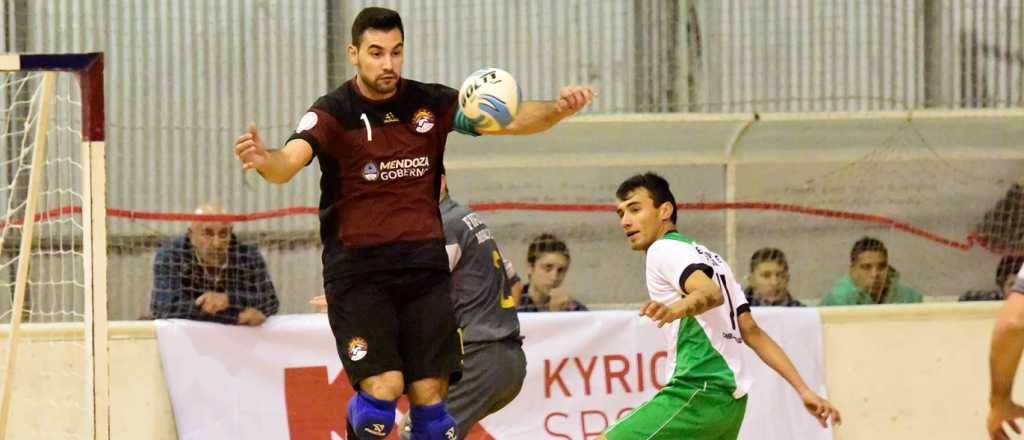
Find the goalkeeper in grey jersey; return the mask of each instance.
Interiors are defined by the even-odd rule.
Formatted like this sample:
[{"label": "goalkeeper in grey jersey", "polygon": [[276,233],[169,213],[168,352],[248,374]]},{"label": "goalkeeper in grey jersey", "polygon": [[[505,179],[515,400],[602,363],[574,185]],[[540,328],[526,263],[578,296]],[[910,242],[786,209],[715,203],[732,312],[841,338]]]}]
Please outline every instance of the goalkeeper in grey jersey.
[{"label": "goalkeeper in grey jersey", "polygon": [[[522,284],[509,261],[503,257],[488,227],[474,211],[457,203],[448,196],[446,176],[442,176],[440,205],[452,278],[451,297],[457,320],[462,330],[464,345],[463,375],[460,381],[450,386],[447,399],[448,411],[456,420],[460,440],[468,435],[473,425],[486,416],[503,408],[518,395],[526,375],[526,361],[521,342],[519,322],[516,311]],[[409,438],[409,429],[402,429],[402,438]]]}]

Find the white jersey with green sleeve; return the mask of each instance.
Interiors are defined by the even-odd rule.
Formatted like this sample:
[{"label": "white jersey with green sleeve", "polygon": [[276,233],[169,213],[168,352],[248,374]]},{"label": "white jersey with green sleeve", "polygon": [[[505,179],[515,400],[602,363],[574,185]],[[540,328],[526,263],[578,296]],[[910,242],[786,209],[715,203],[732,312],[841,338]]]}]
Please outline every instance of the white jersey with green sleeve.
[{"label": "white jersey with green sleeve", "polygon": [[704,387],[725,391],[738,400],[747,393],[753,380],[748,367],[743,365],[742,351],[746,349],[737,322],[739,315],[750,310],[740,286],[728,264],[717,254],[675,231],[671,231],[648,247],[646,258],[646,282],[651,299],[667,305],[683,299],[685,280],[696,271],[702,271],[718,284],[725,299],[723,304],[694,317],[684,318],[662,327],[668,341],[669,377],[668,385],[692,389]]}]

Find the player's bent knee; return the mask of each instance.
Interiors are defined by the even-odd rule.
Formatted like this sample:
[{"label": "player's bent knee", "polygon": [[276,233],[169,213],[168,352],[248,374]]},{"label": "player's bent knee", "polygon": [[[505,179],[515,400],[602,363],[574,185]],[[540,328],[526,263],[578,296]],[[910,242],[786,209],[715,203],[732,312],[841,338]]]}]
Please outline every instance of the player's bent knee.
[{"label": "player's bent knee", "polygon": [[383,373],[363,379],[359,384],[359,389],[364,392],[373,397],[380,400],[396,400],[404,393],[404,379],[402,373],[398,371],[388,371]]},{"label": "player's bent knee", "polygon": [[364,392],[360,391],[349,400],[347,415],[349,423],[359,439],[381,439],[386,437],[393,428],[394,423],[397,400],[383,400],[377,399]]},{"label": "player's bent knee", "polygon": [[413,382],[410,386],[408,395],[412,406],[429,406],[440,402],[444,399],[448,386],[447,378],[425,378]]},{"label": "player's bent knee", "polygon": [[411,440],[454,440],[458,438],[456,424],[455,420],[447,413],[445,403],[441,402],[433,405],[419,406],[413,406],[410,411],[410,416],[412,424]]}]

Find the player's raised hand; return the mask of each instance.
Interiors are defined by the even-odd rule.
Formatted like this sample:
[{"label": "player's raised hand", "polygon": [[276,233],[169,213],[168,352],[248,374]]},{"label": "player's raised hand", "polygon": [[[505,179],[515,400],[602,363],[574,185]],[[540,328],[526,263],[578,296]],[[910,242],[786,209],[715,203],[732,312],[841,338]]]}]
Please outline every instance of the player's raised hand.
[{"label": "player's raised hand", "polygon": [[1008,401],[1000,404],[993,404],[990,410],[987,420],[987,429],[990,440],[1008,440],[1009,438],[1003,427],[1004,421],[1015,433],[1020,434],[1021,430],[1015,419],[1024,417],[1024,408],[1012,401]]},{"label": "player's raised hand", "polygon": [[267,155],[267,150],[265,144],[256,127],[255,123],[251,123],[246,132],[241,135],[236,139],[234,147],[234,152],[242,163],[244,170],[253,169],[258,169],[266,163]]},{"label": "player's raised hand", "polygon": [[833,426],[841,423],[841,416],[839,411],[827,400],[821,397],[812,391],[806,390],[800,393],[800,397],[807,411],[818,420],[823,428],[827,428],[830,419]]},{"label": "player's raised hand", "polygon": [[560,113],[574,113],[580,110],[595,98],[598,93],[596,89],[590,86],[580,86],[567,86],[560,89],[559,97],[556,103],[556,110]]}]

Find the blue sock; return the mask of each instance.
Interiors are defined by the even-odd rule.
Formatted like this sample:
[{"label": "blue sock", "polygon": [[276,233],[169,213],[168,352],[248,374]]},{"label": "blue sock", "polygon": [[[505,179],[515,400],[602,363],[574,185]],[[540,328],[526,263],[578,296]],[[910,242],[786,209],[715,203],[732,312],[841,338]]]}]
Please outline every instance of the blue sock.
[{"label": "blue sock", "polygon": [[393,427],[394,423],[397,400],[389,401],[377,399],[362,391],[360,391],[349,400],[347,413],[348,421],[359,439],[370,439],[385,438]]},{"label": "blue sock", "polygon": [[412,440],[457,440],[456,424],[455,420],[447,413],[445,402],[436,404],[427,406],[414,406],[411,408],[410,415],[412,427]]}]

